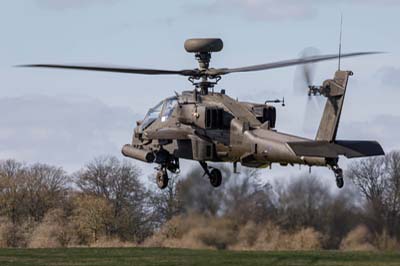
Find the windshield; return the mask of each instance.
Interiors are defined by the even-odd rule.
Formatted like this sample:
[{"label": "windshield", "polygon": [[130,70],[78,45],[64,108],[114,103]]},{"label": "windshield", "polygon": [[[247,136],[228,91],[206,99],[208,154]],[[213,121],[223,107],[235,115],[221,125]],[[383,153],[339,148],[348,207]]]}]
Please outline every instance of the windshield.
[{"label": "windshield", "polygon": [[177,102],[177,99],[175,98],[169,98],[171,99],[167,99],[165,102],[164,108],[162,114],[161,121],[164,122],[170,117],[172,113]]},{"label": "windshield", "polygon": [[163,103],[162,101],[159,103],[154,107],[149,110],[144,119],[142,125],[142,129],[144,129],[151,125],[159,116],[162,109]]}]

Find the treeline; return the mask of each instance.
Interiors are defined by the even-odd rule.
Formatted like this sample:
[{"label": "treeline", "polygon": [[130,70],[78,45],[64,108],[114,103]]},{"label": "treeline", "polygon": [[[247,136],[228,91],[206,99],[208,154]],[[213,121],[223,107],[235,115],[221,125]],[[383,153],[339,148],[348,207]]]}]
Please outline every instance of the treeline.
[{"label": "treeline", "polygon": [[354,161],[346,172],[347,185],[341,191],[333,187],[333,176],[325,177],[305,175],[267,183],[261,179],[258,170],[243,168],[240,175],[232,174],[228,168],[222,168],[224,178],[222,186],[216,189],[210,186],[201,169],[196,167],[184,176],[174,176],[165,190],[157,189],[152,180],[146,181],[141,170],[130,161],[120,160],[114,157],[98,157],[70,176],[61,168],[44,164],[29,165],[12,160],[0,161],[0,247],[33,247],[108,246],[152,246],[198,248],[273,250],[284,249],[335,249],[358,250],[399,250],[400,228],[400,152],[393,152],[385,156]]}]

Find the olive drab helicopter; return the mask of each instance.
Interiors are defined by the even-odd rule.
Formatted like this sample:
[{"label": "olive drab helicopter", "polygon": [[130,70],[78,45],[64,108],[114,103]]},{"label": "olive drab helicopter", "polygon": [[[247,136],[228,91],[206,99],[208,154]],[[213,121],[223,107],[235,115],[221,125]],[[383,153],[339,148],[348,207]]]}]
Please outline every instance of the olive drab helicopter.
[{"label": "olive drab helicopter", "polygon": [[276,108],[268,102],[262,103],[241,102],[227,95],[225,89],[216,92],[215,87],[222,76],[233,73],[256,71],[313,63],[333,59],[374,54],[379,52],[362,52],[333,55],[321,55],[237,68],[210,68],[211,53],[223,50],[223,40],[216,38],[186,40],[184,47],[188,53],[193,53],[198,62],[198,69],[170,70],[91,65],[68,65],[46,64],[24,65],[24,67],[36,67],[99,71],[134,74],[157,75],[179,75],[187,77],[193,86],[193,90],[181,92],[161,101],[147,112],[143,120],[137,122],[137,126],[134,130],[132,142],[123,146],[122,155],[149,163],[157,164],[156,182],[161,190],[168,185],[168,171],[175,173],[180,170],[179,159],[198,160],[212,186],[217,187],[221,185],[222,179],[221,170],[208,166],[207,162],[233,162],[234,173],[238,163],[247,167],[265,167],[277,163],[283,166],[298,164],[300,165],[329,167],[333,172],[339,189],[344,185],[342,169],[338,165],[340,155],[350,158],[383,155],[384,151],[377,141],[340,140],[336,138],[340,118],[349,77],[354,73],[350,71],[337,70],[333,78],[325,80],[321,86],[308,85],[308,95],[326,97],[326,103],[315,139],[308,139],[276,131]]}]

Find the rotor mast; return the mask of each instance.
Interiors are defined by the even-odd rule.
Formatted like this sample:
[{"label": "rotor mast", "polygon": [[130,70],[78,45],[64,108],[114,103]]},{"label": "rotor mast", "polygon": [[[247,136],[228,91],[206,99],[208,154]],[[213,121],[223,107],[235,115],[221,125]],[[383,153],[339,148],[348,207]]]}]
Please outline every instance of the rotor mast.
[{"label": "rotor mast", "polygon": [[[211,52],[200,52],[195,54],[195,58],[196,58],[199,64],[199,67],[200,73],[205,72],[209,69],[209,65],[211,58]],[[201,75],[200,81],[196,84],[193,85],[197,86],[195,87],[200,89],[200,94],[204,95],[208,94],[208,90],[209,88],[214,86],[214,84],[208,80],[209,76],[205,73]]]},{"label": "rotor mast", "polygon": [[[223,47],[223,43],[221,39],[207,38],[198,39],[190,39],[186,40],[184,46],[186,51],[190,53],[195,53],[195,57],[198,62],[199,66],[197,75],[193,75],[188,78],[196,88],[200,90],[200,94],[204,95],[208,94],[208,90],[214,86],[219,80],[221,76],[215,75],[211,75],[209,69],[211,57],[211,52],[217,52],[221,51]],[[215,81],[211,81],[208,79],[215,79]],[[199,82],[195,82],[195,80],[199,80]]]}]

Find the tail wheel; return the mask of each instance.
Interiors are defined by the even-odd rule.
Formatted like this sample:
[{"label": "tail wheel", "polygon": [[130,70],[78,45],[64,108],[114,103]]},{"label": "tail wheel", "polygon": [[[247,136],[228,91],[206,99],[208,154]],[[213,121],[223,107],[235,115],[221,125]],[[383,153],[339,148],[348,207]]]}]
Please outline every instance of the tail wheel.
[{"label": "tail wheel", "polygon": [[220,170],[215,168],[213,169],[212,169],[209,176],[210,182],[213,187],[219,187],[221,185],[222,181],[222,175]]},{"label": "tail wheel", "polygon": [[160,189],[164,189],[168,186],[168,182],[169,180],[167,171],[164,168],[163,170],[159,170],[156,175],[156,179],[157,185]]},{"label": "tail wheel", "polygon": [[339,177],[341,178],[336,178],[336,184],[338,188],[342,188],[344,185],[344,181],[343,177]]},{"label": "tail wheel", "polygon": [[344,186],[343,171],[341,168],[339,168],[335,169],[336,184],[338,188],[342,188]]}]

